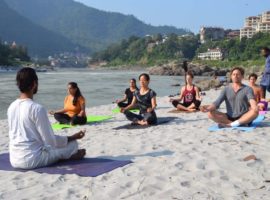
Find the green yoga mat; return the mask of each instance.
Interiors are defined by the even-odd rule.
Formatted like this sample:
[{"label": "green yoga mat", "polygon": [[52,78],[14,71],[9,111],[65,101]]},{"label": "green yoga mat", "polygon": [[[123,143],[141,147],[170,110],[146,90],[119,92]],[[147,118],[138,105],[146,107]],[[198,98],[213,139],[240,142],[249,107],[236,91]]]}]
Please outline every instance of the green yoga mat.
[{"label": "green yoga mat", "polygon": [[[117,114],[115,113],[120,113],[120,109],[118,106],[116,109],[115,107],[112,111],[112,113]],[[130,111],[134,113],[138,113],[139,111],[139,109],[131,109]]]},{"label": "green yoga mat", "polygon": [[[94,115],[91,115],[87,116],[87,123],[95,123],[104,121],[108,120],[112,118],[112,116],[108,116]],[[68,124],[63,124],[55,123],[53,124],[52,125],[53,130],[60,130],[62,129],[76,127]]]}]

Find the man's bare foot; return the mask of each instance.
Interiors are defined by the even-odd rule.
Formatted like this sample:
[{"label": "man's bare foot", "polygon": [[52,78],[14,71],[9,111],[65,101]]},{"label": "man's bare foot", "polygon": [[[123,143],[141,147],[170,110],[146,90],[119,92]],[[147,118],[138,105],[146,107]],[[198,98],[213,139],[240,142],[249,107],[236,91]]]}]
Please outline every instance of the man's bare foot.
[{"label": "man's bare foot", "polygon": [[195,112],[197,110],[194,108],[190,108],[186,111],[191,112]]},{"label": "man's bare foot", "polygon": [[73,160],[81,160],[83,157],[84,159],[84,157],[86,154],[86,150],[84,149],[80,149],[68,159]]},{"label": "man's bare foot", "polygon": [[68,136],[68,140],[69,142],[75,140],[83,138],[85,135],[86,130],[83,130],[79,131],[79,132],[72,135],[73,136]]},{"label": "man's bare foot", "polygon": [[219,128],[231,128],[231,125],[230,124],[220,123],[218,125]]}]

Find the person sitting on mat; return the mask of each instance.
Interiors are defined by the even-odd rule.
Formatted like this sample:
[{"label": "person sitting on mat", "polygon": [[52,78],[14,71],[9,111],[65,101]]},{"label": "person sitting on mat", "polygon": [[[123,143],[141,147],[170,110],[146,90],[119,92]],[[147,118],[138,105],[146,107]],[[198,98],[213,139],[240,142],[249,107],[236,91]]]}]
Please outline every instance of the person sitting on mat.
[{"label": "person sitting on mat", "polygon": [[[144,73],[139,76],[140,86],[141,86],[140,90],[135,91],[133,99],[130,105],[124,108],[121,108],[121,112],[125,114],[128,120],[132,121],[134,124],[145,125],[149,125],[156,124],[157,122],[157,117],[155,111],[156,105],[157,107],[156,100],[156,92],[149,88],[150,77],[148,74]],[[138,105],[140,112],[141,113],[137,114],[128,111],[133,108],[136,104]]]},{"label": "person sitting on mat", "polygon": [[257,74],[253,73],[249,75],[249,85],[253,90],[255,99],[257,103],[258,107],[260,111],[266,111],[268,107],[268,102],[264,99],[263,98],[263,92],[262,88],[258,85],[256,84],[257,78]]},{"label": "person sitting on mat", "polygon": [[[188,71],[186,75],[186,84],[185,86],[181,88],[180,95],[178,99],[174,99],[172,98],[171,97],[170,102],[172,102],[173,106],[177,108],[177,110],[188,111],[193,112],[191,111],[195,111],[200,108],[199,107],[201,103],[201,99],[199,91],[199,88],[193,84],[193,80],[194,76],[192,72],[190,71]],[[179,103],[182,101],[183,99],[183,103]]]},{"label": "person sitting on mat", "polygon": [[77,124],[81,125],[86,124],[87,120],[85,109],[85,100],[81,93],[77,83],[73,82],[69,82],[71,83],[68,83],[68,92],[70,94],[66,96],[64,102],[64,108],[60,110],[56,111],[50,111],[49,113],[53,115],[56,120],[61,124],[66,124],[77,125]]},{"label": "person sitting on mat", "polygon": [[44,167],[54,163],[60,160],[75,159],[82,159],[86,153],[85,149],[78,149],[78,144],[76,140],[84,137],[86,131],[81,131],[71,136],[59,136],[55,135],[51,127],[45,108],[39,104],[33,101],[33,96],[38,92],[38,78],[34,69],[30,68],[23,68],[18,71],[16,77],[17,85],[20,91],[20,97],[9,106],[7,113],[8,117],[9,135],[10,140],[9,144],[10,162],[12,167],[22,169],[32,169],[40,167]]},{"label": "person sitting on mat", "polygon": [[[232,83],[227,86],[222,90],[220,95],[216,101],[213,104],[201,106],[201,112],[208,112],[208,117],[217,123],[218,123],[219,127],[237,127],[241,125],[249,125],[258,115],[258,109],[257,104],[255,100],[253,90],[248,86],[242,84],[242,80],[244,77],[244,69],[238,67],[234,67],[230,72]],[[225,100],[227,113],[218,112],[217,110],[223,101]]]},{"label": "person sitting on mat", "polygon": [[[124,98],[120,100],[116,100],[116,102],[118,106],[118,107],[123,108],[124,108],[131,104],[134,94],[134,92],[138,90],[136,83],[136,81],[134,78],[130,80],[130,87],[125,90],[125,93]],[[127,102],[127,103],[124,102],[128,101]]]}]

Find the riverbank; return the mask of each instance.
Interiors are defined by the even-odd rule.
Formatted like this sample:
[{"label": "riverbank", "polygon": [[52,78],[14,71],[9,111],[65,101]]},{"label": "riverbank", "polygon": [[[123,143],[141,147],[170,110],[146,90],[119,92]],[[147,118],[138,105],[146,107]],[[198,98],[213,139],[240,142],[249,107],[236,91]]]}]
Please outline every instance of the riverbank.
[{"label": "riverbank", "polygon": [[[56,175],[40,174],[30,171],[26,173],[0,171],[0,199],[7,199],[105,199],[154,199],[240,199],[267,199],[270,193],[270,172],[269,168],[270,160],[268,151],[270,143],[269,128],[270,124],[268,112],[262,126],[250,132],[229,131],[209,132],[207,128],[213,124],[204,113],[199,112],[193,113],[168,113],[172,108],[168,97],[159,97],[157,101],[158,105],[157,112],[158,117],[178,117],[170,123],[144,129],[126,130],[114,130],[113,128],[129,123],[121,113],[113,115],[113,119],[99,124],[89,125],[56,131],[58,135],[69,135],[82,129],[86,129],[86,137],[80,141],[80,146],[87,149],[86,157],[97,158],[107,158],[119,160],[131,160],[133,163],[94,178],[80,177],[76,175]],[[7,120],[0,120],[0,153],[8,152],[8,129]],[[88,114],[105,115],[112,115],[111,111],[115,105],[109,104],[86,109]],[[220,90],[209,90],[203,100],[203,104],[211,103],[219,94]],[[242,161],[245,157],[252,154],[256,156],[257,160]],[[50,115],[50,122],[55,121]],[[224,104],[220,109],[224,111]]]}]

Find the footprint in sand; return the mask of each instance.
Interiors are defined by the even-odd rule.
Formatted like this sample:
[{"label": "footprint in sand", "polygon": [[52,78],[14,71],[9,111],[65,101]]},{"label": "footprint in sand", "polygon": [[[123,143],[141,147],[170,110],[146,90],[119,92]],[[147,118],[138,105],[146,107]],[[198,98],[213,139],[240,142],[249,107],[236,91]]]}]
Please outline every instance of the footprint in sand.
[{"label": "footprint in sand", "polygon": [[207,164],[206,160],[201,160],[196,163],[196,167],[199,169],[205,170],[205,165]]},{"label": "footprint in sand", "polygon": [[182,187],[188,187],[189,189],[190,185],[190,182],[188,181],[184,181],[180,183]]}]

